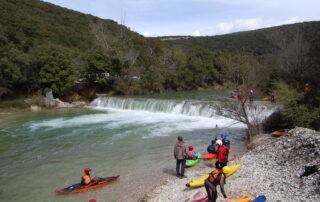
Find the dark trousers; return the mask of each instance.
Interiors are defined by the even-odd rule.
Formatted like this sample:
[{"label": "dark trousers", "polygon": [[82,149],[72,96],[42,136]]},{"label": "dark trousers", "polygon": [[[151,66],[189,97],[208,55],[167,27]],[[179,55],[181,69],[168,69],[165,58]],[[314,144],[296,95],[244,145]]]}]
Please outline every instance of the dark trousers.
[{"label": "dark trousers", "polygon": [[216,186],[211,183],[207,178],[205,181],[205,188],[207,192],[208,197],[208,201],[211,202],[216,202],[218,196],[217,195],[217,191]]},{"label": "dark trousers", "polygon": [[215,164],[215,165],[217,169],[221,169],[225,166],[227,166],[227,162],[229,161],[225,161],[221,163],[220,164],[217,160]]},{"label": "dark trousers", "polygon": [[177,158],[176,165],[176,171],[178,176],[184,176],[185,165],[186,163],[186,159],[178,160]]}]

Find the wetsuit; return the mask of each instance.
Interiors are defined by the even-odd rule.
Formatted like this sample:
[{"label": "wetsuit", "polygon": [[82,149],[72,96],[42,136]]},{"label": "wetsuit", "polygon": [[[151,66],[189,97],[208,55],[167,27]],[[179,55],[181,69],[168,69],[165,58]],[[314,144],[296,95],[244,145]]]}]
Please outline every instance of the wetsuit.
[{"label": "wetsuit", "polygon": [[224,190],[225,178],[225,176],[222,171],[223,170],[216,170],[212,171],[209,176],[208,179],[205,180],[205,188],[207,192],[209,202],[216,202],[216,201],[218,197],[216,186],[220,184],[220,188],[221,192],[225,198],[227,197]]}]

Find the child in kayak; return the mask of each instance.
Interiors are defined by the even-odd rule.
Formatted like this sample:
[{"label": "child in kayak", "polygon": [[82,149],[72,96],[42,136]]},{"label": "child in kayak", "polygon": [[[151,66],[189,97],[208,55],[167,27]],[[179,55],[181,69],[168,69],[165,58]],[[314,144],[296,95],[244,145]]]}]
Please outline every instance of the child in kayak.
[{"label": "child in kayak", "polygon": [[194,149],[193,146],[189,146],[189,148],[188,146],[189,150],[187,154],[187,158],[190,160],[196,160],[197,158],[196,152],[192,150]]}]

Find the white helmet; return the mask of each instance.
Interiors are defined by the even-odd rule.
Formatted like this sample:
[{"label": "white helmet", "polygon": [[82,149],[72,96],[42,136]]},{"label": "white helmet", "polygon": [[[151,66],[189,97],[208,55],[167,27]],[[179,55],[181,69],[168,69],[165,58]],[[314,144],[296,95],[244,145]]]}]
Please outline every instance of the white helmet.
[{"label": "white helmet", "polygon": [[216,143],[217,145],[221,146],[222,145],[222,141],[221,140],[217,140]]}]

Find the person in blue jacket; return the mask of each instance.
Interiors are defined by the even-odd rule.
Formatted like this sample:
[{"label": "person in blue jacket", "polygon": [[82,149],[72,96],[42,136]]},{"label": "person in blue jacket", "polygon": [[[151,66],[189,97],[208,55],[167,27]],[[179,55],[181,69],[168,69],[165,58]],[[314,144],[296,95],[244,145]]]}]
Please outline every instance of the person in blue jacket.
[{"label": "person in blue jacket", "polygon": [[230,150],[230,141],[231,140],[227,139],[228,135],[227,133],[221,133],[221,138],[223,145],[226,145]]}]

